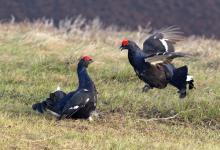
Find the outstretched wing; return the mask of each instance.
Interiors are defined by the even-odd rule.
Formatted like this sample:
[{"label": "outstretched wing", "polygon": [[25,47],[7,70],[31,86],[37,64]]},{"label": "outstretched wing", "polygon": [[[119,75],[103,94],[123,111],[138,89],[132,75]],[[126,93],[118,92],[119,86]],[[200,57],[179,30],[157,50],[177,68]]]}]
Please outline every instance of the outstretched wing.
[{"label": "outstretched wing", "polygon": [[148,63],[154,64],[166,62],[170,62],[174,59],[180,57],[185,57],[190,56],[189,54],[178,52],[167,52],[163,53],[158,53],[154,55],[153,55],[150,57],[145,58],[145,62],[150,62]]},{"label": "outstretched wing", "polygon": [[178,31],[180,30],[179,28],[174,26],[169,26],[171,27],[163,28],[161,29],[156,31],[148,38],[144,41],[143,46],[143,51],[147,54],[153,54],[167,52],[174,52],[175,50],[173,44],[174,44],[178,41],[179,41],[183,39],[182,32]]},{"label": "outstretched wing", "polygon": [[86,91],[83,89],[82,89],[78,91],[69,99],[71,100],[68,100],[63,108],[61,115],[59,119],[63,118],[61,117],[68,118],[70,117],[82,108],[86,106],[85,105],[89,102],[90,98],[88,91]]}]

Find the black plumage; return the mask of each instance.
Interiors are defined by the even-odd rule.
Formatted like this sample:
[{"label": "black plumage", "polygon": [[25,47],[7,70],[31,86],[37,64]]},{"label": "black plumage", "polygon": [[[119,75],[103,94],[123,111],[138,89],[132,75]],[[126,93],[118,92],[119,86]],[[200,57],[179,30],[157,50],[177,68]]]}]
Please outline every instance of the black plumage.
[{"label": "black plumage", "polygon": [[63,90],[62,92],[58,86],[57,90],[49,94],[49,97],[42,101],[43,102],[36,103],[32,105],[33,110],[35,110],[41,113],[45,113],[44,112],[49,110],[50,111],[55,112],[52,114],[56,115],[57,115],[57,113],[55,114],[56,110],[54,110],[55,106],[58,102],[60,100],[67,95],[66,94]]},{"label": "black plumage", "polygon": [[145,52],[147,54],[152,54],[168,52],[173,52],[175,51],[174,44],[178,41],[182,40],[183,39],[182,32],[179,31],[179,28],[173,26],[169,26],[171,27],[161,29],[157,31],[156,31],[145,40],[143,44],[143,52]]},{"label": "black plumage", "polygon": [[140,79],[145,82],[146,85],[144,86],[143,91],[148,91],[149,89],[156,88],[162,89],[166,87],[168,83],[169,83],[179,89],[180,97],[180,98],[184,98],[186,96],[186,92],[187,78],[188,70],[187,66],[184,66],[179,68],[175,68],[175,66],[168,61],[164,61],[160,63],[152,64],[152,62],[147,60],[149,60],[156,56],[162,55],[167,60],[171,60],[178,57],[183,57],[185,56],[181,53],[179,54],[175,52],[167,52],[164,54],[162,53],[158,55],[154,54],[147,54],[142,51],[135,42],[126,39],[122,41],[121,49],[127,49],[128,51],[128,58],[130,63],[134,69],[134,70],[136,74],[139,78]]},{"label": "black plumage", "polygon": [[[62,98],[57,98],[57,100],[53,100],[56,98],[51,98],[45,101],[41,102],[41,107],[43,106],[45,110],[50,112],[58,117],[58,119],[67,118],[80,118],[85,119],[89,118],[92,112],[95,111],[96,107],[97,99],[97,91],[95,86],[93,82],[89,76],[87,70],[88,65],[92,62],[92,58],[89,56],[84,56],[79,62],[78,64],[77,71],[79,81],[79,85],[76,91],[74,91],[64,95]],[[40,110],[35,107],[40,104],[38,103],[33,105],[33,109],[38,110]]]}]

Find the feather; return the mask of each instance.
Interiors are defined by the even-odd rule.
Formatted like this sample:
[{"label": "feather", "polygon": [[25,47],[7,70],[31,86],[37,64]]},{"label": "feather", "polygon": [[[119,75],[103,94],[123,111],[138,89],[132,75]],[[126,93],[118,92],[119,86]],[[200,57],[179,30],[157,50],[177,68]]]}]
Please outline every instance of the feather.
[{"label": "feather", "polygon": [[160,34],[160,37],[158,37],[159,39],[164,38],[162,39],[166,39],[174,43],[175,43],[184,39],[183,32],[181,32],[179,27],[175,26],[169,26],[169,27],[158,29],[160,30],[155,30],[151,36],[159,36]]},{"label": "feather", "polygon": [[169,61],[173,60],[175,58],[182,57],[186,57],[191,55],[185,53],[179,52],[168,52],[166,53],[160,53],[150,57],[145,58],[145,62],[149,62],[154,64],[162,62]]}]

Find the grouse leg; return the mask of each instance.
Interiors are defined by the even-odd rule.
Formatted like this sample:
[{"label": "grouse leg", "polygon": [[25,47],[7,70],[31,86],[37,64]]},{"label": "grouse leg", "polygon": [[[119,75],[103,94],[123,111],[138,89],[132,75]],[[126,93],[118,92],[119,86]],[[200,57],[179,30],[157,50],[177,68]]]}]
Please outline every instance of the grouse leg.
[{"label": "grouse leg", "polygon": [[178,91],[179,95],[179,98],[185,98],[186,96],[186,88],[184,88]]}]

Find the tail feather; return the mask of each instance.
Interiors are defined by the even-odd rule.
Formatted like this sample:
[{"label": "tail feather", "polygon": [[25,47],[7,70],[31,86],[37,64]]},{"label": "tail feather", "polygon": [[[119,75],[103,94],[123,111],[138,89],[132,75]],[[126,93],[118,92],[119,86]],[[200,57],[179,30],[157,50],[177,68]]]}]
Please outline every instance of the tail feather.
[{"label": "tail feather", "polygon": [[44,113],[46,110],[43,104],[45,103],[36,103],[32,105],[32,109],[41,113]]},{"label": "tail feather", "polygon": [[180,93],[179,97],[182,98],[184,98],[186,96],[186,92],[187,86],[188,84],[189,89],[191,89],[195,88],[194,85],[194,81],[192,76],[188,75],[188,70],[187,66],[183,66],[183,67],[178,68],[174,70],[174,73],[171,80],[170,79],[170,84],[171,84],[180,90],[178,92]]},{"label": "tail feather", "polygon": [[55,107],[59,104],[59,102],[62,98],[66,96],[66,93],[62,91],[59,90],[54,92],[49,94],[49,98],[47,98],[43,101],[39,103],[36,103],[32,105],[32,109],[41,113],[44,113],[45,111],[52,112],[52,114],[59,114],[58,111],[59,113],[59,108]]},{"label": "tail feather", "polygon": [[187,77],[186,81],[189,86],[189,88],[190,90],[194,88],[195,88],[194,83],[194,81],[193,76],[187,75]]},{"label": "tail feather", "polygon": [[188,82],[193,80],[193,76],[187,75],[187,77],[186,81]]},{"label": "tail feather", "polygon": [[187,80],[186,82],[188,71],[188,70],[187,66],[183,66],[183,67],[178,68],[174,70],[174,74],[170,82],[172,85],[179,89],[179,91],[178,91],[180,95],[178,96],[181,98],[185,98],[186,96],[186,88]]},{"label": "tail feather", "polygon": [[164,39],[170,39],[168,40],[174,43],[180,41],[184,39],[183,32],[181,32],[179,27],[175,26],[170,26],[168,27],[162,28],[158,30],[156,30],[153,34],[153,35],[157,35],[157,34],[161,36],[162,35]]},{"label": "tail feather", "polygon": [[183,67],[178,68],[174,70],[174,74],[171,80],[171,84],[178,88],[179,90],[184,89],[186,89],[186,83],[188,82],[186,82],[188,71],[188,70],[187,66],[183,66]]}]

